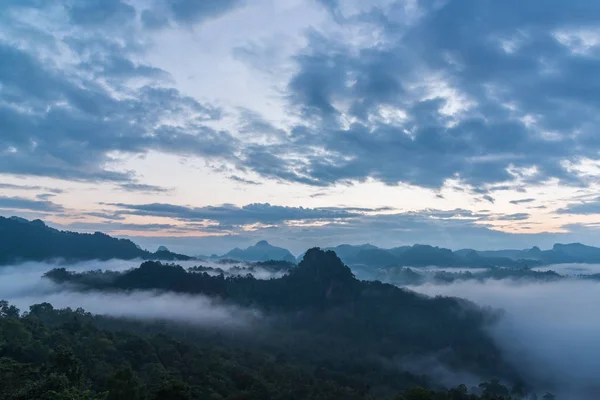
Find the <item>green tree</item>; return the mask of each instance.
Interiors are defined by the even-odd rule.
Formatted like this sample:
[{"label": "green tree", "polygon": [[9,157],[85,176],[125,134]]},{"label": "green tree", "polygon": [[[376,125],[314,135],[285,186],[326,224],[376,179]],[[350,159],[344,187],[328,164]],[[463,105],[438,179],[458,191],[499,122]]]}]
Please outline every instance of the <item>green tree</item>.
[{"label": "green tree", "polygon": [[142,390],[140,382],[131,368],[122,368],[117,371],[114,374],[110,379],[108,383],[108,391],[107,400],[119,400],[123,399],[134,400],[142,399]]},{"label": "green tree", "polygon": [[153,395],[152,400],[191,400],[190,390],[189,386],[182,382],[178,380],[173,379],[169,379],[163,383]]}]

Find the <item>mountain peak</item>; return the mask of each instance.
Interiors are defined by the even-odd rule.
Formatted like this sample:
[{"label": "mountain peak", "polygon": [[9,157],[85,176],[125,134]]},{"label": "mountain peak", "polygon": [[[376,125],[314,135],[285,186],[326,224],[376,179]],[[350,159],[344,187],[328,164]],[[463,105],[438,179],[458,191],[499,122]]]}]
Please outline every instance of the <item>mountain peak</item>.
[{"label": "mountain peak", "polygon": [[30,221],[30,224],[35,226],[42,227],[47,227],[47,226],[43,221],[39,219],[35,219],[35,220]]},{"label": "mountain peak", "polygon": [[305,254],[303,259],[298,266],[298,267],[292,270],[292,274],[300,276],[311,276],[316,279],[322,280],[335,278],[336,280],[345,281],[354,279],[354,275],[349,267],[344,264],[334,251],[330,250],[325,251],[318,248],[310,248]]},{"label": "mountain peak", "polygon": [[295,263],[295,257],[286,249],[271,245],[270,243],[265,240],[259,240],[256,244],[245,249],[236,248],[228,252],[220,258],[227,258],[242,261],[255,262],[259,261],[280,260],[287,261]]}]

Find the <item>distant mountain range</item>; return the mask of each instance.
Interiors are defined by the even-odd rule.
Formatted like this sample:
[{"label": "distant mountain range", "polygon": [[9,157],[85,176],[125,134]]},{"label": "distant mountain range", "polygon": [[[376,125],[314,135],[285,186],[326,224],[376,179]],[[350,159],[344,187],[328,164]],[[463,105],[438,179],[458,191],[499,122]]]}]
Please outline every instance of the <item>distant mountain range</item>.
[{"label": "distant mountain range", "polygon": [[[555,244],[551,250],[542,250],[537,247],[521,250],[507,250],[479,251],[468,249],[453,251],[449,249],[420,244],[386,249],[369,244],[359,245],[350,245],[346,244],[323,249],[335,251],[342,261],[358,272],[363,268],[367,269],[404,266],[417,267],[431,266],[484,268],[493,267],[529,268],[541,265],[568,263],[600,263],[600,248],[573,243],[571,244]],[[173,253],[162,245],[153,253],[142,249],[133,242],[126,239],[118,239],[99,232],[88,234],[57,230],[49,227],[41,220],[30,221],[17,217],[6,218],[0,217],[0,265],[23,261],[40,261],[52,259],[63,259],[69,261],[89,260],[124,259],[187,260],[194,257]],[[302,254],[298,259],[287,249],[271,245],[266,240],[262,240],[244,249],[236,248],[220,256],[200,257],[206,259],[229,259],[250,262],[263,262],[271,260],[277,260],[296,263],[302,259]]]},{"label": "distant mountain range", "polygon": [[[296,348],[317,359],[325,353],[331,365],[348,365],[349,360],[361,360],[360,376],[367,375],[363,359],[376,359],[381,366],[383,358],[395,359],[409,354],[414,357],[435,355],[436,361],[443,365],[460,366],[482,376],[512,376],[513,372],[504,359],[484,327],[496,320],[498,314],[478,307],[464,300],[447,297],[431,298],[384,283],[358,280],[347,266],[332,252],[314,248],[308,250],[301,261],[281,278],[261,280],[251,276],[226,278],[153,261],[146,261],[138,268],[123,272],[97,271],[78,273],[59,267],[43,275],[57,284],[68,284],[75,290],[91,290],[111,293],[128,292],[132,290],[156,290],[195,295],[200,294],[245,307],[250,306],[272,317],[269,328],[276,330],[277,334],[268,336],[264,346],[277,345],[278,353]],[[319,398],[359,398],[342,396],[323,396]],[[264,339],[263,334],[256,334],[256,340]],[[302,349],[302,343],[309,343],[308,347]],[[255,247],[267,246],[263,243]]]},{"label": "distant mountain range", "polygon": [[498,266],[516,268],[520,268],[536,266],[542,264],[539,260],[502,257],[492,255],[484,256],[473,250],[468,251],[454,252],[449,249],[425,245],[402,246],[389,249],[380,248],[369,244],[363,245],[342,245],[326,249],[335,251],[345,264],[355,267],[362,266],[380,268],[394,266],[402,266],[423,267],[430,266],[487,268]]},{"label": "distant mountain range", "polygon": [[453,250],[426,245],[405,246],[385,249],[368,244],[360,245],[342,245],[326,249],[335,251],[345,264],[355,267],[365,266],[370,267],[407,266],[418,267],[433,266],[456,267],[498,267],[525,268],[551,264],[572,263],[600,263],[600,248],[585,245],[578,243],[570,244],[555,244],[551,250],[542,250],[537,247],[521,250],[478,251],[471,249]]},{"label": "distant mountain range", "polygon": [[241,261],[254,262],[259,262],[273,260],[279,260],[296,263],[296,259],[290,251],[284,248],[274,246],[263,240],[258,242],[254,246],[250,246],[245,249],[235,248],[222,256],[221,258],[233,259]]},{"label": "distant mountain range", "polygon": [[[519,250],[476,251],[476,253],[483,257],[498,257],[509,258],[513,260],[524,259],[538,260],[545,264],[572,263],[600,263],[600,248],[591,246],[587,246],[579,243],[573,243],[569,244],[555,244],[551,250],[542,250],[536,246],[529,249]],[[474,250],[460,250],[455,253],[460,255],[471,252]]]},{"label": "distant mountain range", "polygon": [[175,261],[192,259],[191,257],[170,252],[164,247],[153,253],[142,249],[130,240],[114,238],[105,234],[98,232],[90,234],[62,231],[49,227],[41,219],[30,221],[17,217],[5,218],[0,216],[0,265],[4,265],[26,261],[45,261],[53,259],[61,259],[69,262],[74,261],[120,259],[145,259]]}]

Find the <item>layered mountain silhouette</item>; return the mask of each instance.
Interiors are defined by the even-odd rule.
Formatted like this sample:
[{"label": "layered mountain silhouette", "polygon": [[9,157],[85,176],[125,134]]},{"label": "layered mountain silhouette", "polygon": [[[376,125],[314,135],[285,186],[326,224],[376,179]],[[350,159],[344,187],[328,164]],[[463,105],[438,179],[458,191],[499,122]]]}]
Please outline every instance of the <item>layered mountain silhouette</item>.
[{"label": "layered mountain silhouette", "polygon": [[279,260],[291,262],[296,262],[295,258],[289,250],[269,244],[266,240],[261,240],[254,245],[250,246],[245,249],[236,248],[223,255],[222,258],[234,259],[241,261],[254,262],[274,260]]},{"label": "layered mountain silhouette", "polygon": [[346,354],[350,352],[361,356],[395,358],[409,354],[415,356],[434,354],[444,363],[480,373],[507,376],[511,373],[485,329],[499,315],[480,309],[469,301],[453,298],[430,298],[392,285],[374,281],[363,281],[356,279],[350,268],[343,263],[334,252],[314,248],[307,251],[300,263],[281,278],[266,280],[256,279],[252,276],[236,277],[213,276],[185,269],[180,266],[147,260],[138,268],[124,272],[96,271],[75,273],[59,267],[44,275],[58,284],[68,284],[75,289],[113,292],[139,290],[149,290],[205,295],[228,303],[256,309],[271,317],[271,328],[286,333],[269,338],[269,342],[292,340],[287,346],[297,346],[299,338],[310,343],[312,350],[322,345],[330,353]]},{"label": "layered mountain silhouette", "polygon": [[397,266],[423,267],[427,266],[488,268],[493,267],[528,268],[542,265],[566,263],[600,263],[600,248],[576,243],[569,244],[555,244],[551,250],[542,250],[537,247],[521,250],[509,250],[479,251],[471,249],[453,250],[427,245],[418,244],[411,246],[404,246],[387,249],[380,248],[369,244],[359,245],[342,245],[325,249],[335,251],[344,263],[355,268],[367,267],[372,268],[399,267]]},{"label": "layered mountain silhouette", "polygon": [[335,251],[343,262],[355,268],[367,267],[372,268],[379,268],[405,266],[418,267],[432,266],[455,267],[480,267],[485,268],[498,266],[516,268],[531,267],[542,264],[539,260],[502,257],[493,255],[485,256],[473,251],[454,252],[449,249],[425,245],[402,246],[389,249],[383,249],[369,244],[354,246],[346,244],[326,249]]},{"label": "layered mountain silhouette", "polygon": [[53,259],[59,259],[71,262],[88,260],[131,259],[139,258],[144,259],[171,260],[170,261],[191,259],[190,257],[165,250],[160,250],[154,253],[149,252],[140,248],[130,240],[114,238],[99,232],[88,234],[57,230],[48,226],[41,220],[30,221],[17,217],[5,218],[0,216],[0,265],[29,261],[45,261]]},{"label": "layered mountain silhouette", "polygon": [[460,250],[454,253],[461,255],[464,254],[473,253],[486,258],[509,258],[513,260],[523,259],[527,259],[539,261],[544,264],[575,263],[600,263],[600,248],[586,245],[579,243],[571,243],[569,244],[556,244],[549,250],[542,250],[536,246],[529,249],[517,250],[478,251],[468,249],[466,250]]},{"label": "layered mountain silhouette", "polygon": [[[370,244],[356,245],[345,244],[324,250],[333,250],[343,262],[356,270],[364,268],[409,267],[440,266],[445,267],[494,267],[527,268],[543,265],[565,263],[600,263],[600,248],[576,243],[569,244],[555,244],[552,249],[545,250],[535,247],[529,249],[481,251],[471,249],[453,250],[421,244],[384,249]],[[63,259],[67,261],[120,259],[132,259],[137,258],[175,261],[191,259],[192,257],[174,253],[162,245],[153,253],[142,249],[130,240],[114,238],[99,232],[88,234],[57,230],[50,227],[40,220],[29,221],[21,217],[0,218],[0,265],[22,261],[41,261],[53,259]],[[271,245],[266,240],[262,240],[244,249],[236,248],[221,256],[213,256],[209,258],[224,259],[251,262],[282,261],[296,263],[302,261],[303,255],[296,259],[288,249]]]}]

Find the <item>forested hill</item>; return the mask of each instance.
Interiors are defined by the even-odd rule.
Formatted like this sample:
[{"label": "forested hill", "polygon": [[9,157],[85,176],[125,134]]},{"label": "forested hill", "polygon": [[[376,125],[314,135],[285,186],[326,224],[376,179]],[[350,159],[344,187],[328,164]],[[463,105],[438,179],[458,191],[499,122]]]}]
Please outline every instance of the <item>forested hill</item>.
[{"label": "forested hill", "polygon": [[0,216],[0,265],[26,261],[44,261],[54,259],[62,259],[68,261],[120,259],[136,259],[183,260],[190,259],[190,257],[165,251],[159,251],[152,253],[139,248],[132,241],[124,239],[118,239],[99,232],[88,234],[57,230],[48,226],[41,220],[30,221],[17,217],[5,218]]},{"label": "forested hill", "polygon": [[[180,332],[189,339],[184,341],[162,333],[160,325],[94,316],[82,310],[57,310],[47,303],[34,305],[25,313],[0,300],[0,400],[307,400],[493,400],[524,399],[525,389],[521,384],[511,390],[495,381],[479,384],[480,395],[468,394],[472,390],[464,385],[448,390],[432,390],[416,387],[408,389],[403,385],[420,382],[394,370],[371,369],[368,360],[349,359],[349,363],[339,364],[330,363],[312,364],[306,359],[290,359],[280,351],[277,355],[257,349],[243,349],[234,344],[216,343],[208,337],[189,340],[191,331]],[[386,388],[392,395],[381,394],[380,387]]]},{"label": "forested hill", "polygon": [[230,251],[220,258],[233,259],[241,261],[253,262],[257,262],[273,260],[280,260],[288,262],[295,262],[296,260],[294,256],[286,249],[279,247],[273,246],[263,239],[254,245],[244,249],[236,248]]},{"label": "forested hill", "polygon": [[417,244],[410,246],[404,246],[387,249],[377,247],[369,244],[363,245],[341,245],[327,250],[334,250],[344,262],[352,267],[365,266],[372,268],[381,268],[402,266],[419,267],[432,266],[455,267],[471,267],[478,268],[501,267],[518,268],[533,267],[543,264],[539,260],[527,259],[526,257],[512,258],[489,254],[483,255],[473,250],[463,250],[456,252],[449,249],[434,246]]},{"label": "forested hill", "polygon": [[206,295],[222,299],[229,303],[260,310],[273,319],[276,333],[269,337],[268,344],[285,350],[290,348],[335,362],[348,357],[363,360],[374,358],[392,360],[408,357],[434,357],[452,369],[470,371],[484,377],[500,376],[515,378],[484,329],[493,322],[496,315],[483,311],[473,304],[456,298],[430,298],[390,285],[377,282],[359,281],[332,251],[323,251],[316,248],[308,251],[299,265],[282,278],[267,280],[259,280],[252,277],[226,277],[188,271],[177,265],[168,265],[152,261],[144,262],[139,268],[122,273],[104,272],[73,273],[61,268],[47,272],[46,277],[58,283],[68,283],[83,290],[101,290],[106,291],[155,290]]}]

